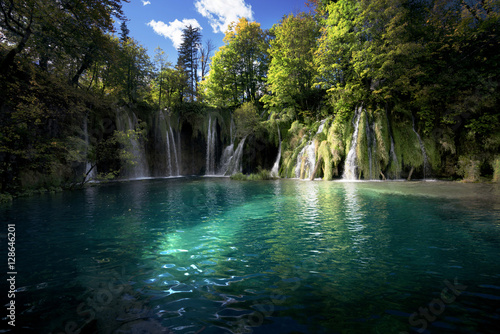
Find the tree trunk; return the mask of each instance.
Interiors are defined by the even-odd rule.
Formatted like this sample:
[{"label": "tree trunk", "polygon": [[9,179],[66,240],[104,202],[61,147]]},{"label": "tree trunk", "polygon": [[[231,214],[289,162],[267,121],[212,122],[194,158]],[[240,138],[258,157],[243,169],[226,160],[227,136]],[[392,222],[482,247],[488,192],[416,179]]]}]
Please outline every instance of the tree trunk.
[{"label": "tree trunk", "polygon": [[31,28],[30,30],[31,22],[26,31],[26,32],[16,47],[8,52],[6,56],[1,60],[0,65],[0,72],[2,73],[6,73],[7,69],[10,67],[14,60],[15,56],[23,51],[32,33]]},{"label": "tree trunk", "polygon": [[408,176],[407,180],[410,181],[411,179],[412,174],[414,170],[414,167],[412,167]]},{"label": "tree trunk", "polygon": [[317,162],[314,170],[312,174],[311,175],[310,179],[312,182],[315,178],[315,176],[320,165],[321,164],[322,156],[320,155]]},{"label": "tree trunk", "polygon": [[84,57],[82,64],[77,72],[73,78],[72,77],[71,83],[73,86],[77,86],[80,77],[90,66],[92,61],[91,60],[91,51],[89,51]]}]

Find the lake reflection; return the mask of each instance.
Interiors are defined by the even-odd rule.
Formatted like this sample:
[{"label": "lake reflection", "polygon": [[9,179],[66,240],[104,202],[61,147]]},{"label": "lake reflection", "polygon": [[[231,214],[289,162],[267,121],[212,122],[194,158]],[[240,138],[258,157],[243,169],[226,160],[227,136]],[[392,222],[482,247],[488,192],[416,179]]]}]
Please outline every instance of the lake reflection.
[{"label": "lake reflection", "polygon": [[[427,331],[434,333],[492,333],[499,324],[500,268],[497,257],[500,252],[500,192],[498,186],[489,184],[462,184],[441,182],[306,182],[295,180],[281,180],[265,182],[240,182],[222,178],[179,178],[111,183],[78,191],[20,199],[0,210],[7,223],[16,223],[18,250],[18,321],[29,333],[64,332],[67,324],[83,331],[107,333],[117,332],[232,333],[390,333]],[[440,310],[435,307],[449,284],[465,288]],[[431,312],[426,316],[417,313],[426,308]]]}]

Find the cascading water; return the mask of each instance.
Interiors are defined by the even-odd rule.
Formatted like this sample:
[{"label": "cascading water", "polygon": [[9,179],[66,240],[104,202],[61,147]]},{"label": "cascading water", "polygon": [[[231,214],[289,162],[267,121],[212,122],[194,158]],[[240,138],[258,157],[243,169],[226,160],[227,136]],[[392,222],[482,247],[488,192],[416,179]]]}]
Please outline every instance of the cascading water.
[{"label": "cascading water", "polygon": [[391,167],[393,163],[394,168],[393,166],[394,175],[392,176],[396,179],[400,179],[400,172],[398,159],[395,150],[395,144],[389,120],[387,109],[386,110],[386,114],[387,126],[389,130],[389,134],[391,143],[390,151],[390,155],[391,163],[390,161]]},{"label": "cascading water", "polygon": [[164,153],[164,162],[159,165],[165,168],[159,170],[159,175],[166,176],[176,176],[180,174],[178,151],[180,146],[180,138],[178,135],[176,140],[171,124],[170,117],[165,115],[163,111],[158,112],[157,125],[157,132],[159,147],[159,152]]},{"label": "cascading water", "polygon": [[[146,159],[145,148],[143,144],[134,136],[127,136],[129,139],[130,148],[130,152],[136,160],[134,164],[130,166],[126,166],[125,169],[124,176],[128,178],[141,178],[149,176],[148,164]],[[130,116],[127,112],[122,112],[117,118],[116,124],[119,131],[127,132],[129,130],[134,130],[138,122],[136,116],[132,111]]]},{"label": "cascading water", "polygon": [[307,144],[299,153],[297,157],[297,163],[295,173],[296,178],[304,178],[310,179],[310,174],[314,171],[315,167],[315,159],[316,161],[315,152],[315,144],[311,139]]},{"label": "cascading water", "polygon": [[[84,172],[86,176],[85,178],[85,182],[87,182],[96,179],[97,172],[97,168],[95,165],[92,169],[92,163],[87,160],[85,164],[85,170]],[[90,146],[90,144],[88,130],[88,123],[87,116],[85,116],[83,126],[84,139],[85,143],[85,148],[86,154],[87,156]]]},{"label": "cascading water", "polygon": [[349,151],[345,162],[343,175],[343,179],[348,180],[357,180],[356,174],[357,164],[356,166],[357,155],[356,151],[359,127],[359,123],[362,111],[362,105],[356,110],[355,115],[354,132],[352,137],[350,150]]},{"label": "cascading water", "polygon": [[391,133],[390,139],[391,141],[390,154],[392,161],[391,163],[393,163],[395,167],[395,173],[394,178],[398,179],[400,178],[400,174],[399,165],[396,153],[395,152],[395,145],[394,140]]},{"label": "cascading water", "polygon": [[209,114],[209,120],[207,132],[207,138],[206,161],[206,168],[205,175],[215,175],[215,153],[216,131],[216,124],[217,120],[212,120],[212,116]]},{"label": "cascading water", "polygon": [[226,147],[225,148],[222,154],[220,162],[220,166],[217,172],[217,175],[228,175],[229,169],[234,158],[235,153],[234,148],[234,144],[236,133],[234,121],[232,116],[231,114],[230,131],[230,138],[231,144]]},{"label": "cascading water", "polygon": [[170,135],[172,146],[171,146],[173,150],[174,156],[175,167],[172,171],[174,172],[175,170],[175,175],[179,175],[179,161],[177,153],[177,147],[173,133],[172,127],[171,127],[170,123],[168,124],[169,128],[169,133],[167,133],[167,138],[169,134]]},{"label": "cascading water", "polygon": [[230,136],[231,144],[234,144],[236,137],[236,126],[232,115],[231,114],[230,131]]},{"label": "cascading water", "polygon": [[228,172],[228,170],[234,157],[234,144],[232,143],[224,149],[221,159],[221,164],[217,174],[220,175],[226,175]]},{"label": "cascading water", "polygon": [[278,135],[279,141],[278,154],[277,158],[271,170],[271,175],[274,177],[278,177],[279,175],[279,165],[281,157],[281,147],[282,145],[280,131],[279,125],[277,126],[278,130]]},{"label": "cascading water", "polygon": [[165,147],[166,159],[167,175],[171,176],[172,174],[172,163],[170,145],[170,140],[168,130],[166,130],[165,133],[165,139],[166,143]]},{"label": "cascading water", "polygon": [[323,130],[327,119],[323,119],[320,123],[320,126],[318,127],[317,134],[321,133]]},{"label": "cascading water", "polygon": [[246,139],[246,137],[244,137],[240,142],[237,147],[237,148],[229,162],[227,171],[226,171],[225,175],[231,175],[242,172],[242,160],[244,144]]},{"label": "cascading water", "polygon": [[428,160],[423,142],[420,136],[416,130],[415,127],[415,119],[413,115],[412,116],[412,127],[413,131],[416,135],[418,139],[421,150],[423,157],[424,162],[423,163],[423,177],[425,180],[428,173],[429,175],[430,168],[428,165]]},{"label": "cascading water", "polygon": [[[316,146],[314,140],[310,140],[299,153],[297,157],[297,161],[295,171],[295,178],[305,178],[309,179],[314,171],[316,164],[316,156],[315,152],[316,150]],[[320,125],[317,130],[316,135],[320,134],[323,130],[326,122],[326,118],[320,122]]]}]

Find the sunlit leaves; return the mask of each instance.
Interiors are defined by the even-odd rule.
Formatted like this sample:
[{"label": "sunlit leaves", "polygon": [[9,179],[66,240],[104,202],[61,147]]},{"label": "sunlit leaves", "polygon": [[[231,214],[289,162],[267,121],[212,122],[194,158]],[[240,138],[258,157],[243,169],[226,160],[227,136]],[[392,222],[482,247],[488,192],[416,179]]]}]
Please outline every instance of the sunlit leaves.
[{"label": "sunlit leaves", "polygon": [[202,88],[207,102],[215,106],[236,106],[246,101],[253,101],[262,93],[269,60],[267,52],[268,44],[266,35],[262,30],[259,23],[251,22],[242,17],[238,22],[231,24],[225,35],[224,40],[225,45],[218,50],[213,57],[209,74],[202,84]]},{"label": "sunlit leaves", "polygon": [[315,88],[313,84],[316,77],[316,67],[314,63],[314,53],[316,45],[316,40],[319,34],[319,26],[312,16],[304,14],[300,14],[296,16],[292,15],[284,17],[279,25],[274,26],[271,33],[274,37],[270,42],[269,52],[271,60],[266,80],[269,95],[264,96],[261,100],[267,108],[281,110],[288,108],[303,110],[313,107],[314,103],[310,103],[310,96]]}]

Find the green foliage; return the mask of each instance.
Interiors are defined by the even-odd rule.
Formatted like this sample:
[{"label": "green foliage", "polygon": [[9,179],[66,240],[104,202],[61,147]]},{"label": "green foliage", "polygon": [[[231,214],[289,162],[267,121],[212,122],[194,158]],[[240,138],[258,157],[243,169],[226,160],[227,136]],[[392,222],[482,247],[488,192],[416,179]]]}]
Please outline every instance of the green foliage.
[{"label": "green foliage", "polygon": [[90,0],[83,6],[71,1],[62,2],[54,1],[16,0],[18,1],[0,1],[0,29],[5,38],[2,42],[8,51],[0,59],[0,72],[5,72],[14,62],[15,58],[20,56],[26,50],[33,59],[39,59],[39,64],[44,70],[49,70],[49,62],[52,62],[51,66],[58,66],[57,62],[65,58],[71,60],[66,65],[73,63],[70,69],[70,80],[73,84],[78,83],[79,76],[97,59],[104,55],[102,44],[105,35],[113,30],[114,16],[121,20],[123,16],[121,0]]},{"label": "green foliage", "polygon": [[380,110],[374,111],[374,123],[373,127],[375,135],[376,145],[376,155],[375,159],[380,165],[380,170],[385,170],[389,163],[390,145],[391,145],[390,138],[389,126],[387,118],[384,111]]},{"label": "green foliage", "polygon": [[248,176],[242,173],[237,173],[230,176],[231,181],[232,180],[243,181],[248,180]]},{"label": "green foliage", "polygon": [[345,129],[345,123],[342,122],[340,117],[336,117],[333,121],[332,126],[328,130],[327,141],[329,141],[333,165],[337,167],[342,159],[345,155],[345,141],[343,140]]},{"label": "green foliage", "polygon": [[245,102],[241,107],[237,108],[234,112],[234,120],[236,125],[238,137],[243,138],[256,131],[260,125],[260,118],[258,114],[258,110],[253,103],[249,102]]},{"label": "green foliage", "polygon": [[72,172],[69,166],[56,162],[51,162],[46,169],[39,171],[38,170],[26,169],[19,173],[19,179],[20,185],[23,190],[37,190],[43,188],[58,188],[66,185],[66,183],[70,178]]},{"label": "green foliage", "polygon": [[403,170],[403,166],[416,168],[422,166],[424,162],[424,160],[419,142],[417,136],[413,131],[412,126],[408,120],[400,120],[399,122],[395,122],[393,126],[393,133],[395,145],[395,149],[399,165],[397,170]]},{"label": "green foliage", "polygon": [[246,174],[240,173],[234,174],[230,176],[231,180],[246,181],[255,181],[268,180],[272,180],[276,179],[276,178],[272,176],[271,172],[269,170],[261,169],[259,166],[257,173],[253,173],[249,175],[244,175]]},{"label": "green foliage", "polygon": [[480,173],[480,161],[477,157],[470,155],[461,155],[458,160],[458,169],[457,173],[462,176],[464,181],[469,182],[475,182],[479,181]]},{"label": "green foliage", "polygon": [[318,155],[318,160],[320,156],[322,159],[323,169],[322,167],[323,175],[323,179],[326,180],[332,180],[333,178],[334,172],[333,168],[334,164],[334,161],[331,153],[331,149],[329,143],[325,140],[321,142],[317,151]]},{"label": "green foliage", "polygon": [[0,193],[0,204],[4,203],[8,203],[12,202],[13,198],[14,197],[10,194],[6,193]]},{"label": "green foliage", "polygon": [[316,76],[316,68],[313,61],[316,39],[319,35],[319,26],[312,16],[302,13],[302,14],[285,16],[280,23],[272,28],[271,33],[274,37],[270,42],[269,52],[271,60],[266,81],[269,94],[262,97],[261,100],[267,108],[280,112],[285,108],[297,109],[300,114],[307,114],[307,110],[317,109],[317,103],[322,99],[317,97],[313,83]]},{"label": "green foliage", "polygon": [[268,62],[269,62],[267,53],[268,43],[266,36],[257,22],[249,22],[244,18],[240,18],[239,22],[231,24],[225,34],[224,41],[225,45],[220,48],[212,58],[210,71],[207,77],[200,85],[203,92],[204,97],[209,104],[218,107],[235,107],[245,102],[258,100],[259,91],[263,91],[264,79],[267,73]]},{"label": "green foliage", "polygon": [[425,149],[429,164],[432,169],[433,172],[438,172],[441,168],[441,157],[438,146],[437,147],[436,140],[433,138],[424,138],[423,140]]}]

